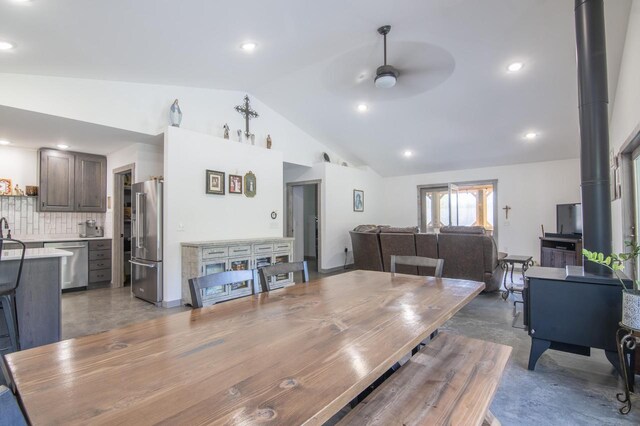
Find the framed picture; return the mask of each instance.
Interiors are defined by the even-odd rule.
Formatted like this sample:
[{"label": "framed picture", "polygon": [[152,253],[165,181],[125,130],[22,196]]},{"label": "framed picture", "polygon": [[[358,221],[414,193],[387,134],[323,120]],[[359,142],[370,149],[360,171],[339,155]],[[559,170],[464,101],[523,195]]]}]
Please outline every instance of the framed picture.
[{"label": "framed picture", "polygon": [[244,177],[244,186],[245,186],[244,190],[245,196],[249,197],[251,198],[255,196],[257,191],[257,183],[255,174],[253,174],[250,170]]},{"label": "framed picture", "polygon": [[12,187],[12,180],[7,178],[0,178],[0,195],[12,195],[13,188]]},{"label": "framed picture", "polygon": [[206,193],[208,194],[225,195],[225,173],[217,171],[207,170],[206,173]]},{"label": "framed picture", "polygon": [[353,191],[353,208],[354,212],[364,212],[364,191],[355,189]]},{"label": "framed picture", "polygon": [[229,175],[229,193],[232,194],[242,194],[243,192],[243,177],[239,175]]}]

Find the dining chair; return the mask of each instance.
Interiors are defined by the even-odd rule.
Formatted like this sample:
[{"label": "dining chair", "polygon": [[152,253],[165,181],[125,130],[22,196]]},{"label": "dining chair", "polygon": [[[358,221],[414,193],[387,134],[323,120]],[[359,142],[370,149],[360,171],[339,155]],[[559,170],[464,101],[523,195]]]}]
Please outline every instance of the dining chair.
[{"label": "dining chair", "polygon": [[203,308],[202,291],[204,289],[215,287],[222,287],[224,286],[247,281],[251,281],[252,294],[256,294],[257,290],[257,284],[259,280],[257,270],[253,269],[251,270],[226,271],[195,278],[189,279],[189,284],[193,309],[194,308]]},{"label": "dining chair", "polygon": [[270,278],[274,276],[298,272],[302,272],[302,282],[305,283],[309,281],[309,277],[307,261],[299,261],[301,262],[280,263],[260,268],[259,267],[260,281],[262,292],[269,292],[270,290],[268,283]]},{"label": "dining chair", "polygon": [[424,257],[414,256],[403,256],[391,255],[390,273],[396,273],[396,265],[401,265],[414,266],[426,268],[435,268],[435,272],[433,276],[438,278],[442,277],[444,263],[444,259],[436,259]]},{"label": "dining chair", "polygon": [[[26,247],[23,242],[9,238],[0,238],[0,306],[2,310],[4,320],[7,331],[7,335],[0,335],[0,338],[9,338],[9,347],[0,348],[0,351],[9,353],[18,351],[20,350],[19,331],[17,319],[16,292],[20,284],[25,255]],[[18,246],[19,257],[16,262],[2,262],[4,244],[9,242]]]},{"label": "dining chair", "polygon": [[25,418],[13,393],[6,387],[0,384],[0,426],[26,426],[27,424]]}]

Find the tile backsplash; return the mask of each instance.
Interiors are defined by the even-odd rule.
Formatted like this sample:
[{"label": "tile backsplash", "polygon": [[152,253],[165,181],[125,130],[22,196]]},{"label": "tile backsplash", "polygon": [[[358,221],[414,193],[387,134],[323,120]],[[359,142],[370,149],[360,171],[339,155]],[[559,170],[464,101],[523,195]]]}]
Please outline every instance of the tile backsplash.
[{"label": "tile backsplash", "polygon": [[0,196],[0,217],[5,217],[8,221],[13,237],[19,238],[43,236],[70,237],[77,237],[79,233],[78,223],[83,222],[89,219],[95,219],[98,226],[104,226],[106,213],[38,212],[36,206],[38,199],[37,197],[20,197]]}]

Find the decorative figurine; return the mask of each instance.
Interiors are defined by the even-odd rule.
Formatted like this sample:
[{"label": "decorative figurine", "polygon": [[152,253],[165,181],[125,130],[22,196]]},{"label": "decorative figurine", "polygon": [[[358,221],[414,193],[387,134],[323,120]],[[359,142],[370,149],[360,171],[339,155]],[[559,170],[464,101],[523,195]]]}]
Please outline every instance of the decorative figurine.
[{"label": "decorative figurine", "polygon": [[268,134],[266,142],[266,145],[267,149],[271,149],[272,147],[272,140],[270,134]]},{"label": "decorative figurine", "polygon": [[253,145],[255,145],[255,134],[251,134],[250,137],[252,146]]},{"label": "decorative figurine", "polygon": [[225,123],[224,127],[223,125],[224,133],[224,139],[229,139],[229,127],[227,123]]},{"label": "decorative figurine", "polygon": [[180,127],[181,122],[182,118],[182,113],[180,107],[178,103],[178,99],[175,99],[175,100],[171,107],[170,108],[170,112],[169,114],[171,126],[176,127]]},{"label": "decorative figurine", "polygon": [[18,184],[16,184],[13,191],[15,196],[24,196],[24,192],[21,188],[20,189]]},{"label": "decorative figurine", "polygon": [[243,130],[239,129],[237,131],[238,138],[238,142],[242,142],[242,131]]}]

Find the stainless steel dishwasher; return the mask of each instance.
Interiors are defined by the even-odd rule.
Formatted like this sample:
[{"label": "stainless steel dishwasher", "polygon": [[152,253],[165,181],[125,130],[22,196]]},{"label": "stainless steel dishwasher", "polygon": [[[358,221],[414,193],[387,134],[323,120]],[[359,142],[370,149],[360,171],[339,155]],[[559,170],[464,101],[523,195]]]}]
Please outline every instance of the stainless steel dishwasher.
[{"label": "stainless steel dishwasher", "polygon": [[48,242],[44,244],[44,248],[55,248],[67,251],[72,252],[74,256],[62,258],[61,273],[62,290],[78,289],[87,288],[88,284],[88,249],[89,243],[86,241],[73,241],[71,242]]}]

